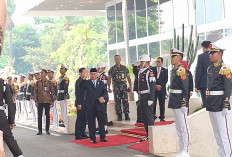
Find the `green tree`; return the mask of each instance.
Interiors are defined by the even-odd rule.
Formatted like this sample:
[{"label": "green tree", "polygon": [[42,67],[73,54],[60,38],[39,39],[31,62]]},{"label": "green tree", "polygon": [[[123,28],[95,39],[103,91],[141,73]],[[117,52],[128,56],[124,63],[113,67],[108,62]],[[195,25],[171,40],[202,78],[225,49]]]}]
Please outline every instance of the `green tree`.
[{"label": "green tree", "polygon": [[[26,47],[40,47],[39,38],[36,31],[37,31],[37,28],[27,24],[22,24],[24,25],[16,26],[13,30],[13,39],[12,41],[13,45],[12,49],[14,61],[13,64],[13,66],[16,71],[16,73],[27,73],[28,71],[32,71],[32,62],[25,62],[23,59],[24,56],[27,55]],[[39,51],[38,53],[40,53]]]}]

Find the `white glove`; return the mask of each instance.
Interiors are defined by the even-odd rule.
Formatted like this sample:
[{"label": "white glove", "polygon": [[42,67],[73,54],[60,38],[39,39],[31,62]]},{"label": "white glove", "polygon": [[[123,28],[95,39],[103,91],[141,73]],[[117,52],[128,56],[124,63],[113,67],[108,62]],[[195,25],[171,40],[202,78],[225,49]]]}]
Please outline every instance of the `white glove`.
[{"label": "white glove", "polygon": [[181,110],[183,114],[187,114],[187,112],[188,108],[184,106],[185,107],[181,107]]},{"label": "white glove", "polygon": [[153,103],[153,101],[148,101],[148,106],[151,106]]},{"label": "white glove", "polygon": [[223,108],[222,113],[223,116],[226,116],[228,113],[228,108]]}]

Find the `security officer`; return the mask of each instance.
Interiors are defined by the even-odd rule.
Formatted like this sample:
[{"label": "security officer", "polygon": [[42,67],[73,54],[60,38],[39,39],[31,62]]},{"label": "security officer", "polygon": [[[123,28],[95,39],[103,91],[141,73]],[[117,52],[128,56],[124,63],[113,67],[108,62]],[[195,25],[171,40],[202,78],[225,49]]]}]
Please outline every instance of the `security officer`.
[{"label": "security officer", "polygon": [[231,70],[227,65],[223,63],[222,58],[223,53],[224,49],[222,49],[213,44],[211,45],[210,46],[210,60],[213,64],[208,68],[207,77],[206,106],[206,110],[209,111],[209,117],[211,121],[214,133],[215,138],[218,146],[218,153],[220,157],[231,157],[232,155],[231,134],[230,136],[229,119],[231,110],[230,101],[230,97],[231,93],[230,89],[231,85]]},{"label": "security officer", "polygon": [[[58,128],[59,126],[59,118],[58,105],[57,100],[54,101],[54,105],[55,106],[51,107],[51,111],[53,119],[53,126],[54,128]],[[55,95],[56,97],[57,95],[57,81],[54,76],[55,72],[53,69],[48,69],[48,71],[47,69],[48,73],[47,75],[49,79],[53,84]]]},{"label": "security officer", "polygon": [[[133,91],[136,91],[138,94],[138,74],[140,70],[140,68],[139,63],[141,62],[137,62],[132,65],[133,69],[133,72],[135,77]],[[143,123],[141,109],[139,101],[139,97],[137,102],[136,100],[137,110],[137,121],[135,122],[139,123]]]},{"label": "security officer", "polygon": [[[16,106],[16,110],[21,111],[25,112],[24,113],[24,121],[27,121],[28,117],[28,114],[25,100],[26,96],[27,83],[25,82],[25,78],[26,76],[22,74],[20,74],[20,78],[19,89],[18,96],[19,106]],[[17,116],[19,116],[18,114]]]},{"label": "security officer", "polygon": [[[97,65],[97,68],[99,76],[99,80],[101,80],[104,84],[106,87],[107,89],[108,78],[105,72],[106,67],[104,63],[103,62],[99,62]],[[108,122],[107,113],[107,106],[108,100],[105,100],[105,112],[106,110],[105,115],[105,127],[106,133],[108,132],[107,129]],[[112,123],[111,121],[110,123]]]},{"label": "security officer", "polygon": [[140,56],[140,70],[138,76],[138,92],[140,100],[140,105],[142,113],[142,116],[144,124],[145,129],[147,133],[147,137],[141,140],[141,142],[147,140],[148,138],[148,126],[152,126],[154,125],[153,110],[153,101],[155,97],[155,93],[156,81],[154,74],[154,73],[150,68],[150,63],[151,59],[150,56],[143,54],[145,55]]},{"label": "security officer", "polygon": [[[121,58],[119,55],[115,55],[114,57],[115,65],[111,67],[108,73],[108,90],[110,94],[113,91],[110,89],[111,83],[111,78],[113,82],[113,87],[114,97],[115,103],[116,113],[118,116],[118,121],[122,121],[122,113],[121,104],[123,105],[123,109],[125,116],[125,120],[130,120],[129,113],[128,92],[131,92],[132,90],[131,85],[132,87],[129,71],[126,66],[121,65]],[[127,88],[127,81],[125,80],[128,80],[129,86],[129,88]]]},{"label": "security officer", "polygon": [[65,65],[62,64],[60,68],[60,73],[61,75],[59,79],[57,87],[58,91],[57,96],[57,101],[60,101],[61,113],[65,127],[67,126],[67,122],[68,106],[68,102],[69,96],[68,89],[69,83],[69,79],[66,75],[66,73],[68,69]]},{"label": "security officer", "polygon": [[[15,106],[13,105],[12,96],[10,92],[9,86],[0,78],[0,130],[3,131],[3,139],[8,146],[13,155],[17,157],[22,157],[22,152],[13,136],[11,129],[15,128],[14,127],[15,111]],[[8,120],[5,114],[3,104],[4,106],[4,100],[8,107]]]},{"label": "security officer", "polygon": [[188,99],[189,95],[188,84],[189,83],[186,71],[184,67],[182,66],[181,62],[183,58],[183,53],[174,47],[172,50],[171,48],[171,62],[174,67],[171,72],[170,85],[170,89],[169,93],[170,93],[168,108],[170,108],[173,110],[175,121],[176,128],[179,139],[179,143],[180,151],[179,153],[174,155],[173,157],[189,157],[189,130],[187,118],[188,104]]}]

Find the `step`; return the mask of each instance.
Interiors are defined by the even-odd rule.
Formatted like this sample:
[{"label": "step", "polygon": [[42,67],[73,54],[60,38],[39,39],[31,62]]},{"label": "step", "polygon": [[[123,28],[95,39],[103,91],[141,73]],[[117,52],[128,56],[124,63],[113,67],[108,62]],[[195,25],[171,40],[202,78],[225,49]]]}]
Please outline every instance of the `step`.
[{"label": "step", "polygon": [[[172,124],[175,122],[173,121],[166,121],[162,122],[154,122],[154,126],[163,125],[167,125]],[[135,126],[135,128],[140,129],[144,129],[144,123],[136,123]]]}]

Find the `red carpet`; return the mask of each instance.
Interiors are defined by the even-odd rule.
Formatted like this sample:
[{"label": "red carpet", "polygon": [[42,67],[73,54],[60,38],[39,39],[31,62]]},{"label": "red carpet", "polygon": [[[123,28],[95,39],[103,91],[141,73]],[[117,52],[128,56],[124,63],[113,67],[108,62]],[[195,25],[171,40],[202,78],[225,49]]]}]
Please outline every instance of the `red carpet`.
[{"label": "red carpet", "polygon": [[132,145],[127,147],[127,148],[139,151],[145,153],[149,154],[149,140],[146,141],[138,143]]},{"label": "red carpet", "polygon": [[[165,121],[161,122],[155,122],[154,125],[166,125],[174,123],[174,121]],[[135,126],[138,127],[144,127],[144,124],[142,123],[136,123]]]},{"label": "red carpet", "polygon": [[121,132],[124,133],[136,135],[143,136],[147,136],[147,134],[145,130],[141,129],[122,129]]},{"label": "red carpet", "polygon": [[92,148],[97,148],[113,146],[126,144],[138,142],[139,140],[139,138],[132,137],[121,135],[115,135],[113,136],[106,136],[106,137],[108,141],[109,142],[100,142],[100,140],[98,136],[97,138],[97,142],[99,143],[95,144],[91,143],[90,140],[91,139],[75,140],[71,140],[70,142]]}]

